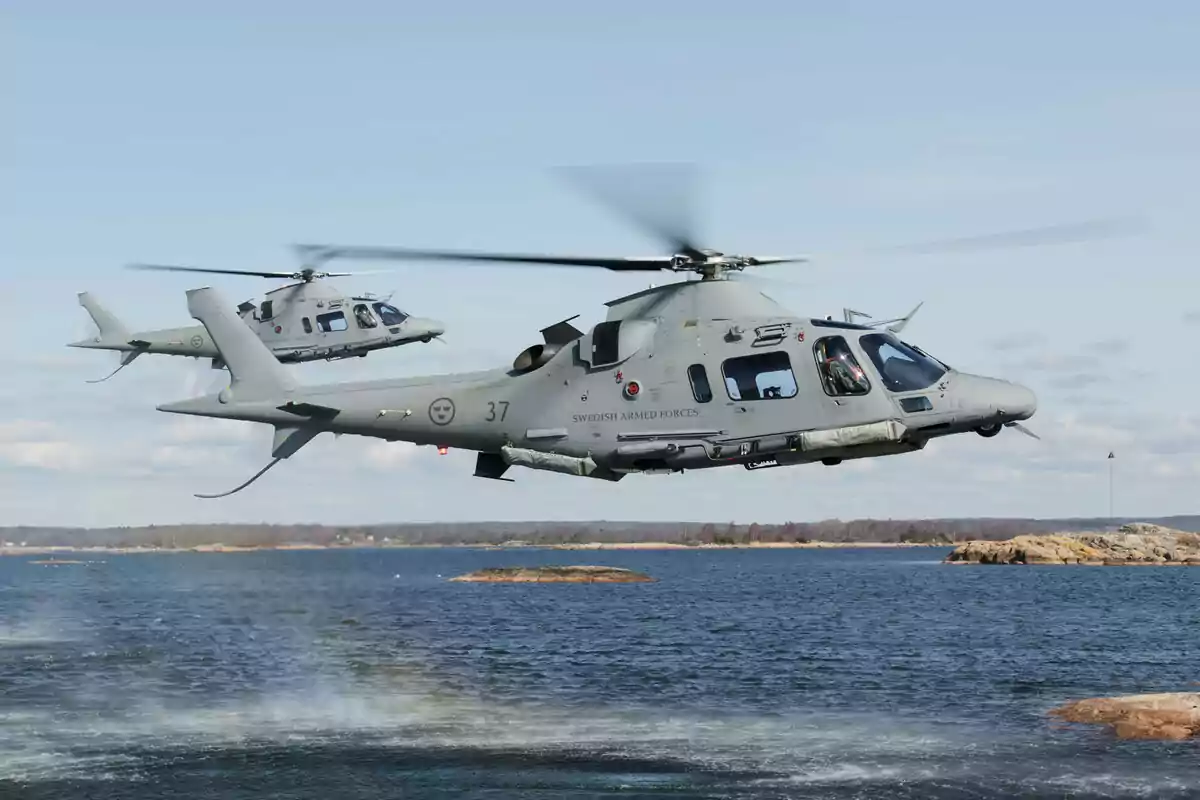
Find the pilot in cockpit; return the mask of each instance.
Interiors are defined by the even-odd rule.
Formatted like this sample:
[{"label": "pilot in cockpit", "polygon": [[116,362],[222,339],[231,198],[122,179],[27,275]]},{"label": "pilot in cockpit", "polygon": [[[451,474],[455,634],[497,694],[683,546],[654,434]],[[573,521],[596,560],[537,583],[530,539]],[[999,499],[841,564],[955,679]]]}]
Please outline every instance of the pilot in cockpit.
[{"label": "pilot in cockpit", "polygon": [[825,382],[835,395],[852,394],[861,394],[867,392],[868,386],[864,373],[843,339],[835,338],[831,341],[820,342],[818,353]]},{"label": "pilot in cockpit", "polygon": [[355,314],[360,327],[365,328],[372,328],[376,326],[376,322],[365,305],[358,305],[355,309]]}]

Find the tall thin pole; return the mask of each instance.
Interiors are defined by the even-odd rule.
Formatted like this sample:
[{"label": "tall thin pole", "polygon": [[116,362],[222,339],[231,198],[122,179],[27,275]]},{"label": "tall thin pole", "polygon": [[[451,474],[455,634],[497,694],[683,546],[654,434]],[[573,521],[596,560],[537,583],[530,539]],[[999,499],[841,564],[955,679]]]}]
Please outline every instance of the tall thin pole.
[{"label": "tall thin pole", "polygon": [[1113,506],[1114,468],[1115,455],[1111,450],[1108,456],[1109,488],[1109,513],[1108,513],[1110,525],[1114,522],[1114,518]]}]

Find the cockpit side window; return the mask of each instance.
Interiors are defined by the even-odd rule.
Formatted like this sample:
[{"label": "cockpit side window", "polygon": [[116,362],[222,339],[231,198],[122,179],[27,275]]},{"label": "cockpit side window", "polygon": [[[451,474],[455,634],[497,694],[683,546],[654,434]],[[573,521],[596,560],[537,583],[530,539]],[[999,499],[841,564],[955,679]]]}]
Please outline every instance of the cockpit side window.
[{"label": "cockpit side window", "polygon": [[373,328],[377,327],[378,323],[365,304],[359,304],[354,307],[354,313],[357,324],[361,328]]},{"label": "cockpit side window", "polygon": [[814,357],[822,379],[822,385],[827,395],[836,396],[866,395],[870,390],[870,383],[859,363],[842,336],[828,336],[818,339],[813,346]]},{"label": "cockpit side window", "polygon": [[272,319],[273,315],[273,301],[269,300],[266,300],[261,303],[259,315],[260,321],[267,321]]},{"label": "cockpit side window", "polygon": [[373,308],[385,326],[393,326],[401,324],[407,319],[409,315],[401,311],[394,306],[383,302],[378,302],[373,304]]},{"label": "cockpit side window", "polygon": [[893,392],[916,391],[927,388],[940,380],[947,371],[945,366],[916,348],[901,341],[892,334],[875,333],[862,336],[859,343],[878,371],[886,388]]}]

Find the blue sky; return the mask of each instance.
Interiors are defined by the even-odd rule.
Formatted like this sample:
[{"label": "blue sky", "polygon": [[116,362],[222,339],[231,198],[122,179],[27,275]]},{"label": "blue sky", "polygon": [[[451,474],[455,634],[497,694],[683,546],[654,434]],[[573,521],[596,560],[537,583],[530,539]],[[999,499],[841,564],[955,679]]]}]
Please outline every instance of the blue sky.
[{"label": "blue sky", "polygon": [[[8,2],[1,31],[4,111],[0,137],[0,274],[6,302],[0,436],[0,524],[135,524],[144,522],[580,518],[773,521],[860,517],[1104,515],[1108,511],[1106,453],[1117,450],[1117,514],[1195,513],[1192,488],[1200,474],[1200,388],[1189,344],[1200,332],[1197,281],[1200,157],[1200,60],[1191,41],[1200,13],[1192,3],[1011,3],[992,8],[960,3],[610,3],[588,8],[516,0],[507,4],[209,3],[184,9],[154,3]],[[239,301],[273,286],[265,281],[126,272],[120,265],[140,260],[252,269],[290,267],[289,241],[328,241],[608,254],[660,254],[660,246],[557,182],[548,170],[564,164],[688,161],[702,168],[701,229],[706,245],[737,252],[830,254],[809,265],[771,267],[763,273],[801,284],[767,291],[800,314],[836,314],[847,304],[883,317],[926,301],[907,337],[960,368],[1020,380],[1037,390],[1041,408],[1030,424],[1046,438],[968,436],[934,444],[920,454],[840,466],[635,477],[614,486],[526,472],[512,485],[471,479],[472,457],[349,438],[316,442],[241,495],[213,502],[190,495],[230,487],[265,463],[270,432],[243,425],[174,418],[153,409],[212,379],[189,362],[144,358],[105,385],[84,384],[111,368],[106,356],[63,348],[87,329],[74,293],[92,289],[133,328],[187,324],[184,290],[207,282]],[[299,367],[304,382],[438,372],[503,364],[538,337],[537,328],[578,312],[588,325],[603,318],[603,302],[646,285],[647,277],[554,270],[411,264],[391,274],[344,280],[347,289],[390,291],[405,309],[445,320],[451,346],[415,345],[350,363]],[[1150,227],[1139,237],[997,253],[886,260],[847,256],[855,249],[1114,215],[1139,215]]]}]

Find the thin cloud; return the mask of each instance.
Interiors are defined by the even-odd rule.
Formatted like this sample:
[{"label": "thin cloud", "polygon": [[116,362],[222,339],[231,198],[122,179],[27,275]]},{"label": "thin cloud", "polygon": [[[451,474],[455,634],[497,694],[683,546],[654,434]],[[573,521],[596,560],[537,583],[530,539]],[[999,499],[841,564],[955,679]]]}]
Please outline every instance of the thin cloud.
[{"label": "thin cloud", "polygon": [[1047,353],[1026,358],[1006,365],[1010,369],[1023,371],[1042,372],[1062,372],[1066,370],[1088,370],[1102,366],[1102,360],[1097,356],[1089,354],[1059,354]]},{"label": "thin cloud", "polygon": [[1094,372],[1082,371],[1071,373],[1062,373],[1056,374],[1046,379],[1046,384],[1059,389],[1078,389],[1111,382],[1111,378],[1105,375]]},{"label": "thin cloud", "polygon": [[1130,343],[1127,339],[1109,338],[1089,343],[1084,345],[1085,349],[1092,350],[1102,354],[1106,354],[1113,355],[1127,352],[1131,347]]},{"label": "thin cloud", "polygon": [[0,464],[10,467],[22,467],[58,471],[78,470],[86,466],[91,454],[86,446],[75,441],[56,425],[47,421],[26,419],[0,424]]},{"label": "thin cloud", "polygon": [[[1069,394],[1062,396],[1062,403],[1069,407],[1108,408],[1119,406],[1120,402],[1117,398],[1093,392],[1086,392],[1077,394]],[[1076,384],[1066,388],[1081,389],[1085,386]]]},{"label": "thin cloud", "polygon": [[1041,333],[1026,333],[991,341],[987,345],[998,352],[1016,352],[1030,349],[1044,344],[1046,340]]}]

